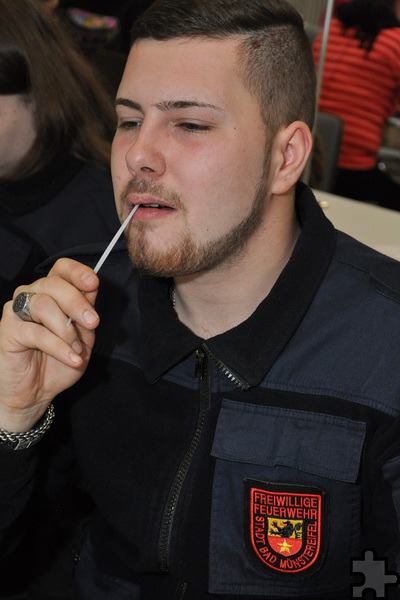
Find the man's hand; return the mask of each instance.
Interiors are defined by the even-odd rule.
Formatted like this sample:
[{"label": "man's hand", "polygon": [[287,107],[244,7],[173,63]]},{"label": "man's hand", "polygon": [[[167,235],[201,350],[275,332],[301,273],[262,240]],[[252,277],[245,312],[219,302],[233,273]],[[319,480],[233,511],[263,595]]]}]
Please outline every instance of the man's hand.
[{"label": "man's hand", "polygon": [[14,294],[14,298],[21,292],[34,292],[30,299],[30,312],[34,322],[23,321],[13,311],[11,301],[5,305],[0,323],[0,427],[11,432],[22,432],[31,429],[42,415],[55,396],[75,383],[83,374],[87,366],[94,343],[95,335],[94,331],[99,322],[99,317],[93,308],[99,283],[96,275],[92,269],[70,259],[60,259],[54,266],[47,277],[38,280],[31,285],[19,287]]}]

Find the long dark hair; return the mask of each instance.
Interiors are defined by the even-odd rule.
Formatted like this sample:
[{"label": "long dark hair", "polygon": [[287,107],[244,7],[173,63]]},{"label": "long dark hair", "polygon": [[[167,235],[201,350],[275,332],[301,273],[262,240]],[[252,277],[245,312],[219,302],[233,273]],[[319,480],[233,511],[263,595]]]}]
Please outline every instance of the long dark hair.
[{"label": "long dark hair", "polygon": [[395,12],[395,0],[353,0],[340,5],[336,11],[336,15],[346,29],[355,28],[355,36],[360,42],[360,46],[368,51],[371,50],[378,35],[381,30],[400,26],[400,22],[397,18]]},{"label": "long dark hair", "polygon": [[109,165],[112,138],[115,125],[115,117],[112,99],[105,90],[91,66],[74,45],[68,34],[55,16],[47,14],[39,3],[34,0],[0,0],[0,94],[19,94],[26,102],[33,103],[37,135],[33,146],[20,162],[17,168],[7,179],[18,179],[41,169],[60,152],[69,153],[83,161],[103,165]]}]

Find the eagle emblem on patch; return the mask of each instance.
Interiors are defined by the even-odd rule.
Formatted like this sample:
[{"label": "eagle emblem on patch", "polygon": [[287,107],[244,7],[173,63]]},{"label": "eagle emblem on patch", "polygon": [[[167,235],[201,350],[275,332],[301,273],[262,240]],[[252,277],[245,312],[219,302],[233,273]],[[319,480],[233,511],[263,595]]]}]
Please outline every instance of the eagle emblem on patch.
[{"label": "eagle emblem on patch", "polygon": [[294,578],[305,578],[316,572],[321,566],[325,556],[327,544],[328,506],[327,498],[323,491],[316,487],[288,484],[280,484],[249,480],[245,480],[245,531],[247,548],[257,565],[272,574],[290,576]]}]

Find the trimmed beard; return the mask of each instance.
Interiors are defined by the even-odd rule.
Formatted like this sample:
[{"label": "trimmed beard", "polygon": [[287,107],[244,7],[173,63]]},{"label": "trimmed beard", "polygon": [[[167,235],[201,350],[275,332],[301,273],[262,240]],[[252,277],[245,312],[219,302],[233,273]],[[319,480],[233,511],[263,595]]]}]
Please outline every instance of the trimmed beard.
[{"label": "trimmed beard", "polygon": [[[184,231],[176,245],[166,250],[153,250],[146,240],[146,231],[148,223],[133,223],[136,229],[134,242],[128,239],[128,252],[134,267],[144,273],[159,277],[179,277],[217,269],[223,265],[231,265],[242,255],[247,243],[260,225],[268,188],[268,179],[271,156],[269,147],[265,154],[262,172],[256,191],[250,212],[242,221],[220,237],[209,241],[203,244],[195,244],[189,231]],[[134,191],[153,194],[184,210],[180,197],[173,193],[164,190],[160,184],[152,182],[144,183],[131,181],[123,195]]]}]

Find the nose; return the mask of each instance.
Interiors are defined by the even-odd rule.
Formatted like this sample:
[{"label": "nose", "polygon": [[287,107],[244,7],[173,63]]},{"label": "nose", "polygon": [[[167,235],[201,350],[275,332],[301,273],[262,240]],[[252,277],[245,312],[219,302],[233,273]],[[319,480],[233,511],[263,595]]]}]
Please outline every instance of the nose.
[{"label": "nose", "polygon": [[160,177],[165,171],[166,164],[164,155],[161,149],[161,132],[157,131],[155,127],[150,126],[143,123],[140,128],[138,134],[126,153],[125,158],[127,167],[130,173],[134,176],[144,175],[154,178]]}]

